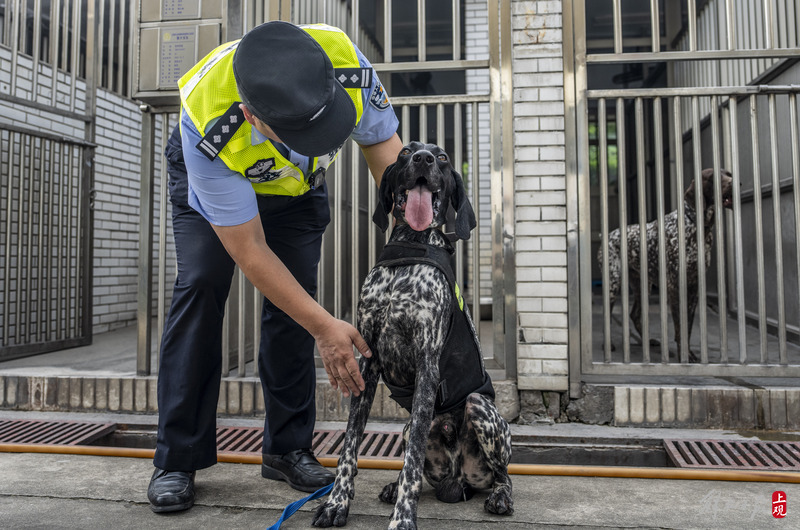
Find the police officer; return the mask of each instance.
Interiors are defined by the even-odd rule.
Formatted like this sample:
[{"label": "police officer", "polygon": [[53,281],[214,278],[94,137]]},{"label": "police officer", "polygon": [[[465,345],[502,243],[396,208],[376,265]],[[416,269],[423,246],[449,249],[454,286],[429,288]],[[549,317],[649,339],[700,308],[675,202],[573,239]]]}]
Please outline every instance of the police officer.
[{"label": "police officer", "polygon": [[398,122],[379,81],[368,61],[340,29],[324,25],[298,26],[278,21],[262,24],[237,41],[219,46],[180,79],[181,118],[166,148],[178,271],[162,342],[158,384],[159,423],[153,475],[147,492],[153,512],[181,511],[193,506],[195,471],[216,463],[216,414],[221,372],[222,319],[235,263],[265,297],[262,315],[262,335],[258,363],[266,411],[263,447],[262,477],[286,481],[297,490],[313,491],[332,482],[335,476],[319,464],[310,449],[315,421],[315,371],[313,353],[315,340],[331,384],[346,397],[365,389],[352,348],[370,357],[368,346],[353,326],[330,315],[314,299],[322,236],[330,217],[324,172],[348,137],[358,143],[376,182],[403,147],[396,131]]}]

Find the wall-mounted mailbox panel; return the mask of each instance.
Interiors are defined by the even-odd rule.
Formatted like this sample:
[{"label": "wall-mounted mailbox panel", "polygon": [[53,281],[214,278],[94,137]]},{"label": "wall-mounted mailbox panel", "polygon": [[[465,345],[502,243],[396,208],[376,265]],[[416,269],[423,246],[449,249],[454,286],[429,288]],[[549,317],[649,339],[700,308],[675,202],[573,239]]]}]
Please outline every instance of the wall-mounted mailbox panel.
[{"label": "wall-mounted mailbox panel", "polygon": [[179,106],[179,96],[177,86],[178,79],[203,57],[224,41],[226,18],[224,9],[227,4],[226,0],[139,0],[139,16],[137,28],[136,72],[133,97],[154,106]]}]

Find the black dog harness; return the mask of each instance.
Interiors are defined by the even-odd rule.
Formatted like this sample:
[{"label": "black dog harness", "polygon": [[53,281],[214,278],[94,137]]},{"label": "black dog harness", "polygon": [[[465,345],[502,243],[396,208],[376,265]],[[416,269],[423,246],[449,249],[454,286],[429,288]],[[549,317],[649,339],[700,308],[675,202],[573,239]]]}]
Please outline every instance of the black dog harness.
[{"label": "black dog harness", "polygon": [[[437,268],[444,274],[454,294],[450,321],[442,354],[439,361],[440,381],[434,409],[437,414],[446,412],[463,406],[469,394],[479,393],[494,400],[495,395],[491,380],[484,366],[478,338],[468,320],[467,309],[456,283],[451,261],[453,253],[452,249],[405,241],[390,241],[385,246],[375,266],[386,267],[426,264]],[[391,398],[411,413],[414,391],[414,384],[403,387],[392,385],[384,379],[384,382],[391,392]]]}]

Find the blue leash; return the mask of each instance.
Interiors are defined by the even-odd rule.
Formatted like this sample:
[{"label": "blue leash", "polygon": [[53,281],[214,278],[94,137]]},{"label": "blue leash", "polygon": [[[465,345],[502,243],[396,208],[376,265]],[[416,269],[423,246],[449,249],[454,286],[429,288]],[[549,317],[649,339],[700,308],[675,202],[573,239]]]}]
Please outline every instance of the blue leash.
[{"label": "blue leash", "polygon": [[295,512],[307,502],[321,497],[327,495],[332,489],[334,484],[331,483],[306,497],[289,504],[284,510],[279,520],[273,525],[266,530],[278,530],[283,522],[290,518]]}]

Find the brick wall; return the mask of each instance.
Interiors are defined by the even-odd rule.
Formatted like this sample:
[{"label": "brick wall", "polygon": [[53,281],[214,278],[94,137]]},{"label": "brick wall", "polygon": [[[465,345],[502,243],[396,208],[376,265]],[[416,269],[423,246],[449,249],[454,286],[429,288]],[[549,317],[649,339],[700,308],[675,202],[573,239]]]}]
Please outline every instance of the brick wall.
[{"label": "brick wall", "polygon": [[[136,324],[137,309],[139,216],[141,154],[142,116],[137,104],[112,92],[100,89],[97,96],[96,154],[95,159],[94,259],[93,333],[100,333]],[[155,140],[155,195],[154,246],[158,249],[158,236],[160,193],[160,176],[162,171],[161,126],[162,120],[158,117]],[[174,278],[174,250],[171,246],[171,228],[168,224],[167,272],[166,285],[169,294]],[[154,269],[154,282],[158,273]],[[154,296],[158,292],[154,283]],[[166,218],[171,219],[168,210]]]},{"label": "brick wall", "polygon": [[520,329],[518,347],[518,385],[521,390],[543,390],[564,391],[568,389],[567,245],[566,232],[566,186],[561,1],[514,1],[512,5],[514,118],[515,148],[514,152],[517,285],[517,308]]}]

